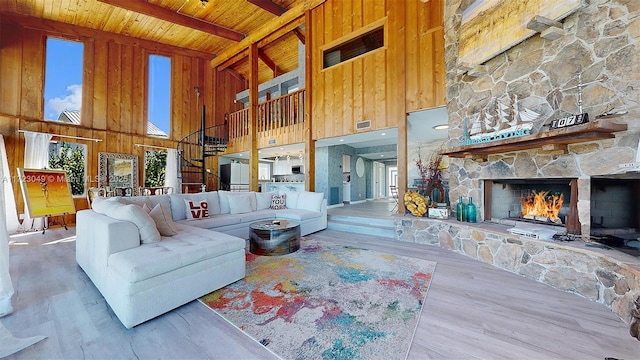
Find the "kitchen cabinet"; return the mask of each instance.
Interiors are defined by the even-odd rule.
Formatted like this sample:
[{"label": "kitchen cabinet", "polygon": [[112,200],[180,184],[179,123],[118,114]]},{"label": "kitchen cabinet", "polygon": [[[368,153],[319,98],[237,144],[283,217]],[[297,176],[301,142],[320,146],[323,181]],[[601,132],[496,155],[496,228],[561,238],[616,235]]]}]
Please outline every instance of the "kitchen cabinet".
[{"label": "kitchen cabinet", "polygon": [[240,163],[231,163],[231,178],[230,184],[249,184],[249,165]]},{"label": "kitchen cabinet", "polygon": [[249,184],[249,164],[233,163],[230,164],[225,164],[220,166],[221,169],[220,173],[221,181],[226,184]]},{"label": "kitchen cabinet", "polygon": [[342,163],[343,169],[343,173],[347,173],[350,172],[350,155],[343,154],[343,165]]},{"label": "kitchen cabinet", "polygon": [[273,175],[291,175],[292,173],[291,164],[286,161],[281,160],[273,163]]}]

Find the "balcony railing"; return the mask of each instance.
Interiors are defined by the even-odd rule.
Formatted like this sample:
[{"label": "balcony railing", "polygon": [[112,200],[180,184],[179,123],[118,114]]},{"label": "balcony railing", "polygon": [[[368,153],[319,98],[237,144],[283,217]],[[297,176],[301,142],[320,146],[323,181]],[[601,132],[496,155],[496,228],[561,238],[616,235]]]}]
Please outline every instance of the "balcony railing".
[{"label": "balcony railing", "polygon": [[[297,127],[305,121],[305,97],[306,91],[303,89],[267,101],[258,105],[257,110],[257,131],[260,137],[268,133],[281,132],[277,130],[287,131],[293,127],[297,133]],[[248,135],[249,131],[249,108],[235,112],[228,115],[229,135],[229,140],[233,141]]]}]

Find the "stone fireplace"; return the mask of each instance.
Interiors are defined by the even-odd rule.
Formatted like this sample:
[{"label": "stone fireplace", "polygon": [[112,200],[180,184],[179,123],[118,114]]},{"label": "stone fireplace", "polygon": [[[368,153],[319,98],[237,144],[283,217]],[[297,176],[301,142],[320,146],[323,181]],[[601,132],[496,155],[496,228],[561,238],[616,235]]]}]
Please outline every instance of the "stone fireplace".
[{"label": "stone fireplace", "polygon": [[[640,227],[638,184],[640,169],[640,47],[637,41],[640,35],[640,3],[630,0],[587,1],[575,12],[558,21],[554,38],[548,38],[536,33],[486,61],[476,64],[460,62],[462,13],[473,0],[447,0],[445,4],[446,101],[449,120],[449,137],[444,146],[449,159],[448,176],[450,199],[471,198],[478,208],[478,224],[446,220],[399,217],[396,222],[397,240],[440,246],[567,291],[576,293],[608,306],[623,319],[629,321],[634,298],[640,294],[640,275],[637,258],[612,258],[607,250],[592,246],[591,236],[611,236],[605,232],[616,232],[632,239]],[[553,186],[548,191],[563,193],[565,204],[560,211],[563,226],[585,240],[568,242],[542,241],[509,234],[504,225],[491,223],[491,219],[509,217],[509,211],[517,212],[513,201],[493,207],[494,196],[519,197],[517,191],[540,184]],[[515,109],[528,109],[536,114],[526,130],[501,133],[502,127],[493,122],[507,112],[513,113]],[[573,121],[566,117],[588,114],[589,121]],[[494,120],[474,122],[474,118],[487,119],[490,114]],[[472,138],[473,131],[480,131],[481,137]],[[485,136],[489,128],[494,128],[494,135]],[[613,107],[626,110],[612,112]],[[559,128],[556,124],[571,125]]]}]

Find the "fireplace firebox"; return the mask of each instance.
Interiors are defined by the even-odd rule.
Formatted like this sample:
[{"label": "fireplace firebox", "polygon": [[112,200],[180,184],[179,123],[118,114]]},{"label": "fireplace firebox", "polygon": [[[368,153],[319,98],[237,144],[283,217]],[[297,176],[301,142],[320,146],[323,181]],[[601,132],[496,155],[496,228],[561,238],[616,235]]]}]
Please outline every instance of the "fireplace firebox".
[{"label": "fireplace firebox", "polygon": [[561,178],[557,179],[509,179],[485,180],[485,219],[499,222],[512,221],[526,222],[541,225],[564,227],[561,232],[565,232],[573,234],[579,234],[580,228],[577,216],[577,185],[575,179]]},{"label": "fireplace firebox", "polygon": [[[599,243],[636,256],[640,256],[640,174],[625,174],[602,177],[593,177],[586,182],[591,185],[583,190],[590,190],[589,194],[584,196],[590,203],[588,222],[590,233],[582,235],[578,211],[578,179],[565,178],[551,179],[504,179],[484,180],[485,219],[506,224],[530,223],[534,226],[546,225],[554,227],[558,234],[579,234],[590,241]],[[538,212],[528,214],[526,207],[539,208]]]}]

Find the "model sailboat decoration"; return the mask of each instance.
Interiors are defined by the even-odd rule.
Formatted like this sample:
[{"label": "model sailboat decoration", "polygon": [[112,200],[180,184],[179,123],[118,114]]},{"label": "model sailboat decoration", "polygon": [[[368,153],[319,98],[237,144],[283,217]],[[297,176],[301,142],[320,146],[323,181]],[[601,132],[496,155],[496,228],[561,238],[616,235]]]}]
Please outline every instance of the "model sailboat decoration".
[{"label": "model sailboat decoration", "polygon": [[492,97],[487,106],[480,111],[471,121],[471,125],[466,132],[467,124],[467,120],[465,117],[465,131],[466,135],[461,145],[467,145],[498,140],[520,136],[529,135],[533,126],[533,122],[541,117],[541,114],[532,110],[519,106],[517,95],[511,95],[508,104],[499,101],[496,97]]}]

